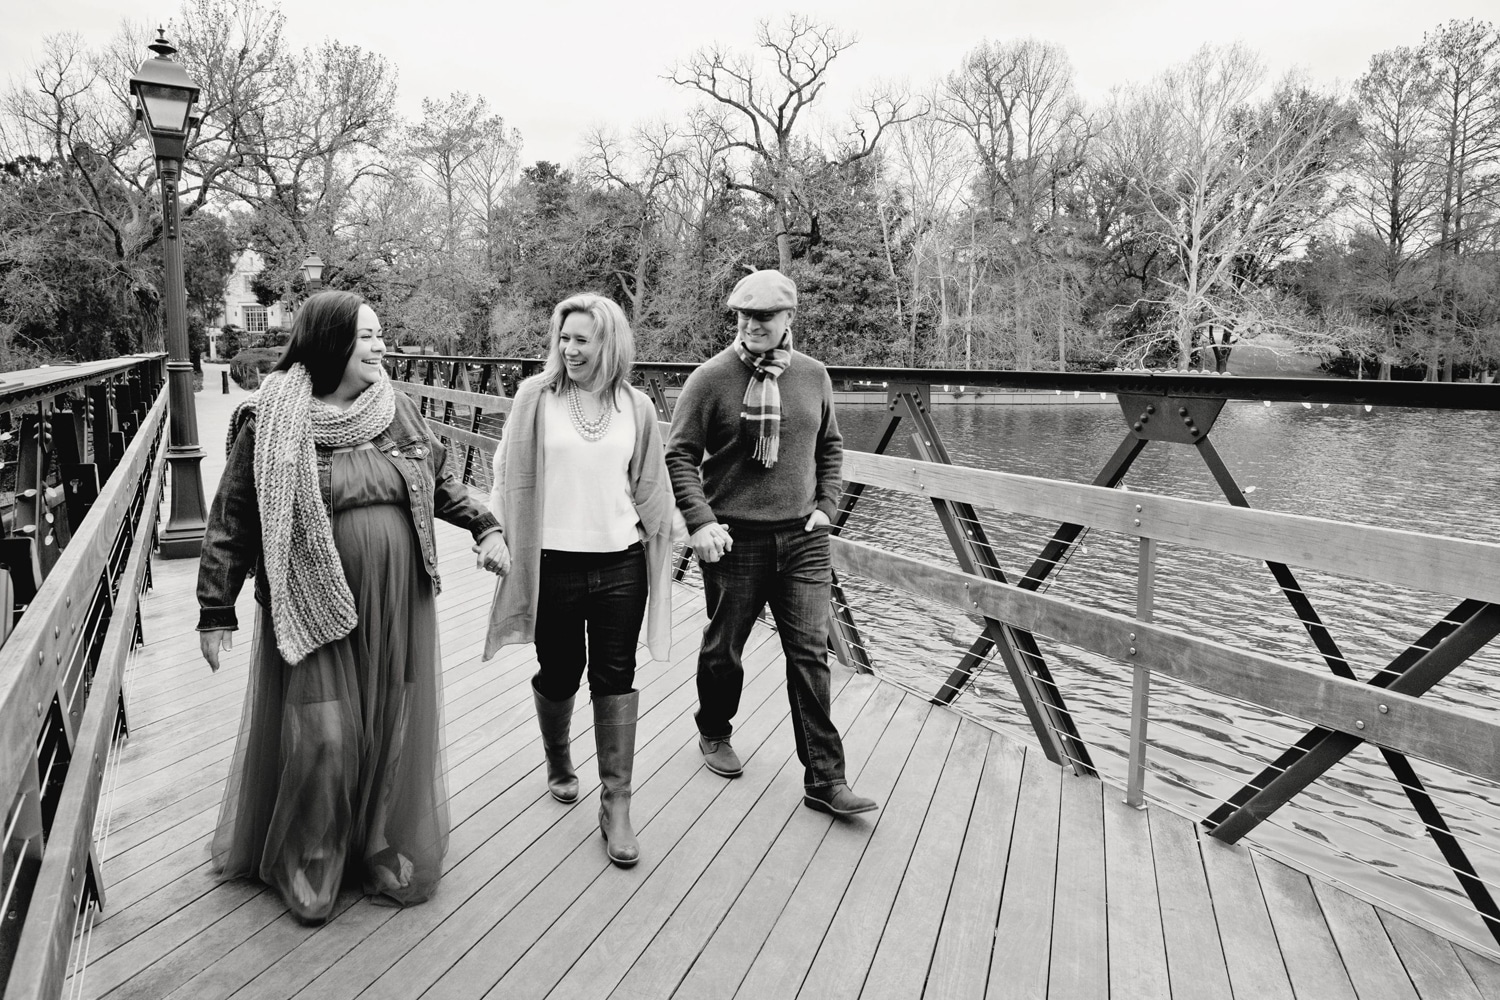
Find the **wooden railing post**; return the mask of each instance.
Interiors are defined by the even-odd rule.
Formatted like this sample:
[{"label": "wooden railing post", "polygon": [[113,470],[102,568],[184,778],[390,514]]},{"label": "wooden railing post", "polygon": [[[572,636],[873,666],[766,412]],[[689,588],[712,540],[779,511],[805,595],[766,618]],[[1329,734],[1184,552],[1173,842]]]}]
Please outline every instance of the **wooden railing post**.
[{"label": "wooden railing post", "polygon": [[[1145,808],[1144,793],[1150,690],[1150,668],[1138,660],[1133,662],[1132,700],[1126,804],[1138,809]],[[1157,541],[1153,538],[1141,537],[1139,543],[1137,595],[1137,620],[1146,623],[1152,622],[1154,609],[1154,583]],[[1136,647],[1130,646],[1130,656],[1135,657]],[[1130,633],[1130,641],[1135,641],[1136,633]]]}]

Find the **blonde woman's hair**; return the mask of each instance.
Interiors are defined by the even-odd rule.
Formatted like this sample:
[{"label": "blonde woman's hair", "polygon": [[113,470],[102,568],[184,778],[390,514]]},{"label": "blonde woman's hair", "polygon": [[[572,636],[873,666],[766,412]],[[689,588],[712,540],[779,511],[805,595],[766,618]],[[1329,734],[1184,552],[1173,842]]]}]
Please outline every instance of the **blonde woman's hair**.
[{"label": "blonde woman's hair", "polygon": [[561,328],[569,316],[575,313],[585,313],[593,320],[592,335],[599,345],[598,368],[602,381],[598,388],[608,388],[610,398],[615,398],[620,387],[626,384],[634,362],[634,343],[632,330],[622,308],[609,298],[594,293],[581,293],[565,299],[554,308],[549,326],[549,351],[542,374],[545,386],[555,392],[561,391],[567,384],[568,375],[559,344]]}]

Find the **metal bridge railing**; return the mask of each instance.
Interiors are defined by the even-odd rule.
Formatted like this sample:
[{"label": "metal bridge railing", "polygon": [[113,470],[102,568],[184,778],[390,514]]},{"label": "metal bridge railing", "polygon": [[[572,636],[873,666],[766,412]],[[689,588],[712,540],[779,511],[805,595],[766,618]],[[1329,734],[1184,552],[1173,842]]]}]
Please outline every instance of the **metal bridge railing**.
[{"label": "metal bridge railing", "polygon": [[122,666],[140,638],[137,598],[148,580],[166,452],[161,444],[169,403],[164,387],[164,356],[152,355],[0,375],[0,449],[7,473],[3,485],[5,531],[0,550],[0,795],[8,804],[0,847],[0,978],[7,999],[53,998],[62,990],[74,937],[86,932],[106,895],[94,839],[100,792],[118,735],[127,727],[121,681]]}]

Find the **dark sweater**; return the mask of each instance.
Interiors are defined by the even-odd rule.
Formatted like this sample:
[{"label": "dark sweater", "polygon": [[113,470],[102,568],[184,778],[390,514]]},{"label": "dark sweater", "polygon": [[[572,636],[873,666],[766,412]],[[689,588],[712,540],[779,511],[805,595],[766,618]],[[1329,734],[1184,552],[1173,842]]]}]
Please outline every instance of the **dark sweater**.
[{"label": "dark sweater", "polygon": [[779,458],[770,470],[753,456],[754,440],[740,420],[743,398],[752,373],[730,346],[697,368],[687,379],[676,404],[665,456],[676,498],[690,533],[714,521],[764,530],[806,521],[816,507],[833,519],[841,489],[842,441],[833,408],[831,382],[823,363],[794,350],[791,365],[778,379],[781,399]]}]

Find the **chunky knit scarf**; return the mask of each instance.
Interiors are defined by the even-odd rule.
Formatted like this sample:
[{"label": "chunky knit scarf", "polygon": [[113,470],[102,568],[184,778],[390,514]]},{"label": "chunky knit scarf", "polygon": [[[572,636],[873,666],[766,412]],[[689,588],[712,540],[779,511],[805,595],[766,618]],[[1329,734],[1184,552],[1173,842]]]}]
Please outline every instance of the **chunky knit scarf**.
[{"label": "chunky knit scarf", "polygon": [[734,348],[741,361],[752,370],[752,376],[747,386],[742,405],[741,418],[755,438],[754,455],[768,469],[773,467],[778,457],[781,417],[780,393],[777,380],[781,374],[789,368],[792,360],[789,334],[779,346],[761,354],[750,351],[738,336],[734,342]]},{"label": "chunky knit scarf", "polygon": [[[262,532],[262,556],[270,588],[272,618],[278,649],[287,661],[295,664],[322,645],[347,635],[359,621],[334,543],[331,524],[320,489],[315,447],[351,447],[371,440],[390,425],[395,409],[394,390],[386,378],[362,392],[349,409],[341,411],[314,402],[310,375],[299,363],[288,371],[267,374],[258,393],[244,404],[257,412],[254,469]],[[231,434],[239,422],[231,420]]]}]

